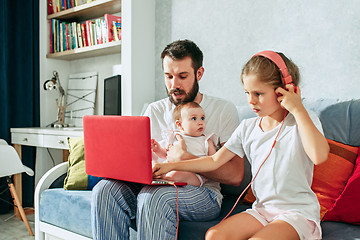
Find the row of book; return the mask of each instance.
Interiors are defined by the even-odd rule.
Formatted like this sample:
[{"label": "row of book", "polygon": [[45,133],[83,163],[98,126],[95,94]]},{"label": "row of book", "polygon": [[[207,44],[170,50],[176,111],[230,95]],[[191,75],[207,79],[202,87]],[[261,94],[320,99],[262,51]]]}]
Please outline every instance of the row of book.
[{"label": "row of book", "polygon": [[49,53],[55,53],[73,49],[91,46],[121,40],[121,17],[109,14],[105,14],[103,18],[93,19],[95,20],[89,20],[82,22],[66,22],[55,19],[49,20],[49,30],[50,36]]},{"label": "row of book", "polygon": [[83,4],[92,2],[97,0],[48,0],[48,9],[47,7],[48,13],[49,15],[55,13],[72,8]]}]

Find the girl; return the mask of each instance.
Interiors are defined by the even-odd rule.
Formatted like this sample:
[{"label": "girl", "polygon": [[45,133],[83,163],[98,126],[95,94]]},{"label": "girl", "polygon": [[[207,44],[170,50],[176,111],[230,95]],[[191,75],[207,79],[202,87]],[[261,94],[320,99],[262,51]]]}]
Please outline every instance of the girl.
[{"label": "girl", "polygon": [[199,172],[213,171],[237,155],[243,158],[245,154],[251,164],[252,174],[254,178],[251,186],[256,199],[251,209],[232,216],[208,230],[206,236],[208,240],[221,239],[321,239],[321,231],[319,215],[320,209],[317,197],[311,189],[313,165],[325,162],[329,152],[329,147],[323,134],[321,125],[317,116],[308,113],[302,105],[299,86],[299,72],[297,66],[283,54],[270,51],[264,51],[253,56],[245,65],[242,71],[241,78],[249,104],[258,117],[244,120],[238,127],[224,146],[212,156],[185,161],[157,164],[153,166],[154,175],[158,176],[172,170]]}]

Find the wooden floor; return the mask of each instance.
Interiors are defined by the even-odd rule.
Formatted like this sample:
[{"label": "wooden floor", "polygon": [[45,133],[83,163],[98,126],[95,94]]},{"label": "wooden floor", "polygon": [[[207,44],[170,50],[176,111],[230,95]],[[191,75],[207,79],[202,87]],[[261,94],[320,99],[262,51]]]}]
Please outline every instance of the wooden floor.
[{"label": "wooden floor", "polygon": [[[11,213],[4,214],[0,214],[0,239],[3,240],[35,240],[34,236],[30,236],[28,232],[24,223],[19,218],[15,218],[12,211]],[[35,226],[34,221],[34,214],[30,214],[32,215],[27,215],[28,220],[33,232],[35,232],[34,227]]]}]

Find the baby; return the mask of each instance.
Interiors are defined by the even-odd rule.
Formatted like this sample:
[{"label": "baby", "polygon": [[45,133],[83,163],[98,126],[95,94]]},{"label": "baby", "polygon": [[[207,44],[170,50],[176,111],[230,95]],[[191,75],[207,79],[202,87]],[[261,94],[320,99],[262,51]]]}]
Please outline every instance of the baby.
[{"label": "baby", "polygon": [[[184,102],[186,103],[181,103],[176,106],[173,113],[175,123],[179,131],[174,134],[177,135],[181,135],[186,144],[187,150],[190,153],[198,157],[212,155],[216,152],[215,147],[210,138],[213,135],[205,136],[204,133],[206,125],[204,111],[198,103],[194,102]],[[163,178],[178,182],[185,182],[190,185],[195,186],[202,186],[206,180],[206,179],[198,174],[189,172],[179,171],[172,171],[161,177]],[[152,151],[161,159],[166,159],[167,155],[167,148],[161,147],[159,143],[152,139],[151,142]],[[177,144],[178,142],[173,143]]]}]

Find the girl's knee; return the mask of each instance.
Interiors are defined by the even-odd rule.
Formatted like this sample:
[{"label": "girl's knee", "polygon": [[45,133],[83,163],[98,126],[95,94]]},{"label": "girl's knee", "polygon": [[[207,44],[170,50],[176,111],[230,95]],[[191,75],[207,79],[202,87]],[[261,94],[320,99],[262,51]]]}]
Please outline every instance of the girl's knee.
[{"label": "girl's knee", "polygon": [[205,240],[224,240],[226,239],[222,232],[217,229],[214,227],[211,228],[207,231],[205,236]]}]

